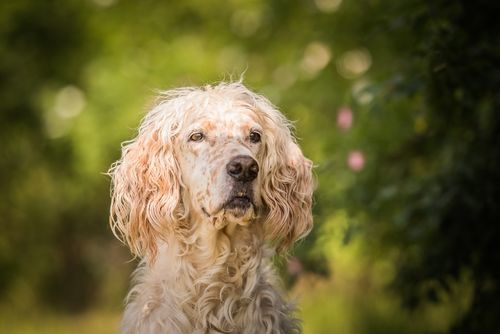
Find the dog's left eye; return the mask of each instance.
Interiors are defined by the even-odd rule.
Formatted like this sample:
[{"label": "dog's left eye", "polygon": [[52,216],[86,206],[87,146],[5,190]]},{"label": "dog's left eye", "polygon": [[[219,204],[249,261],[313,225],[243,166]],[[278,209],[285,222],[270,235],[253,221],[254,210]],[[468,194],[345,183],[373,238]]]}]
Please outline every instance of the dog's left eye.
[{"label": "dog's left eye", "polygon": [[261,141],[261,137],[260,133],[256,132],[257,131],[252,131],[249,136],[249,140],[253,143],[257,143]]},{"label": "dog's left eye", "polygon": [[190,141],[198,142],[203,140],[204,138],[204,137],[203,133],[197,132],[192,134],[191,134],[189,138],[189,142]]}]

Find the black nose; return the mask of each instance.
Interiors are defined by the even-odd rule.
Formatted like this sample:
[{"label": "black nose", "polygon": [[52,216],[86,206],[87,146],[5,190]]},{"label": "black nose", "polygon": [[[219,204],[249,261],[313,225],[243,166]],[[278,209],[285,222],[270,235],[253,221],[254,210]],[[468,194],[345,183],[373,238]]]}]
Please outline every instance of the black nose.
[{"label": "black nose", "polygon": [[253,180],[257,177],[259,170],[257,163],[252,157],[245,155],[239,155],[232,159],[226,166],[226,171],[230,176],[238,181],[244,182],[248,182]]}]

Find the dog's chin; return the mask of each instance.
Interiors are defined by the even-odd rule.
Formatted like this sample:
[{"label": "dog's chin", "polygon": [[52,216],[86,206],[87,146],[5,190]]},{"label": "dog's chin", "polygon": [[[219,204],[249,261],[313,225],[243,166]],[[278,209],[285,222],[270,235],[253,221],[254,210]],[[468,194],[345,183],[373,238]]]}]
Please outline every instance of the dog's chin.
[{"label": "dog's chin", "polygon": [[249,224],[257,218],[257,207],[251,196],[231,196],[220,205],[219,205],[217,209],[211,212],[202,207],[201,209],[203,213],[212,223],[214,227],[218,230],[225,228],[227,226],[237,226],[235,225],[245,226]]},{"label": "dog's chin", "polygon": [[250,205],[234,205],[236,206],[231,205],[225,208],[224,213],[224,219],[230,226],[234,226],[238,225],[242,226],[246,226],[256,219],[256,211],[253,205],[249,204]]},{"label": "dog's chin", "polygon": [[255,205],[251,198],[246,196],[234,196],[226,200],[213,215],[209,215],[206,211],[204,211],[211,220],[215,228],[219,230],[227,226],[234,226],[238,225],[243,226],[247,225],[257,218]]}]

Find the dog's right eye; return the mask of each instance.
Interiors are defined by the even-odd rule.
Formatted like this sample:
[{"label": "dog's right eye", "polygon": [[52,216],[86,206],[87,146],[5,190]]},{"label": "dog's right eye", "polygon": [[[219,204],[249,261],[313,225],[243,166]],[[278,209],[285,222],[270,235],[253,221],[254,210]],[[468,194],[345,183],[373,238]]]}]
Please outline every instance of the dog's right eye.
[{"label": "dog's right eye", "polygon": [[203,140],[204,138],[204,137],[203,133],[197,132],[192,134],[191,134],[189,138],[189,141],[199,142]]}]

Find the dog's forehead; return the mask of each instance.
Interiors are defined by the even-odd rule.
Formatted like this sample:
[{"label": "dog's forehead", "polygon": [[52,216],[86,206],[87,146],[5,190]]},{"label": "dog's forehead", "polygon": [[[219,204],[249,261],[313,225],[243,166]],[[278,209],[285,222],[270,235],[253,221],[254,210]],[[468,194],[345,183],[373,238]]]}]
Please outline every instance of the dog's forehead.
[{"label": "dog's forehead", "polygon": [[199,111],[196,116],[190,122],[193,127],[199,127],[209,131],[213,129],[229,129],[233,130],[244,129],[259,125],[259,120],[256,113],[252,108],[232,105],[227,106],[222,106],[209,108]]}]

